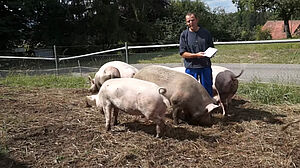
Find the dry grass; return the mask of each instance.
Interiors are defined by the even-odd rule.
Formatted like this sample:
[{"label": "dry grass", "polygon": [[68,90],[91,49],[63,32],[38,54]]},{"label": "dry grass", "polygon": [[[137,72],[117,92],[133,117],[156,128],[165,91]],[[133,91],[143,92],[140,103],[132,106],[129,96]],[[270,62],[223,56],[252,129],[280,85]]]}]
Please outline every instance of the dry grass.
[{"label": "dry grass", "polygon": [[167,121],[167,129],[165,138],[155,138],[155,126],[151,123],[142,123],[135,121],[135,117],[124,114],[120,114],[119,118],[120,124],[112,128],[112,132],[105,132],[104,123],[104,116],[100,114],[93,108],[87,108],[83,102],[84,98],[88,93],[83,89],[33,89],[4,87],[0,87],[0,167],[224,167],[300,167],[300,125],[292,124],[283,131],[280,129],[288,123],[300,119],[300,105],[286,106],[271,106],[254,104],[241,97],[236,96],[231,107],[232,116],[224,118],[218,114],[214,114],[215,121],[211,127],[192,126],[183,123],[175,127],[169,118]]}]

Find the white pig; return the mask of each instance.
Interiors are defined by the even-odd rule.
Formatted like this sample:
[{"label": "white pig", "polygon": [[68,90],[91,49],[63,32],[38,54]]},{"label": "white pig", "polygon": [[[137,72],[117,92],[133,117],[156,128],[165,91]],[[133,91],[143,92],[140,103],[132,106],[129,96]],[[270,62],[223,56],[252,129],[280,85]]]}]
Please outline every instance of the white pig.
[{"label": "white pig", "polygon": [[97,95],[87,96],[87,99],[94,101],[96,101],[96,105],[100,112],[104,112],[105,117],[106,121],[106,129],[108,132],[111,128],[111,117],[113,112],[114,119],[114,123],[116,123],[119,110],[127,113],[133,115],[140,115],[144,116],[148,120],[152,120],[156,125],[156,136],[160,137],[164,131],[165,127],[164,119],[166,111],[170,105],[168,99],[163,96],[167,92],[165,88],[157,86],[157,85],[151,82],[141,80],[132,78],[117,78],[115,79],[111,79],[104,82]]},{"label": "white pig", "polygon": [[93,79],[89,76],[89,78],[91,86],[89,90],[92,94],[97,94],[101,86],[106,80],[114,78],[132,78],[137,71],[138,73],[138,69],[124,62],[118,61],[110,61],[112,62],[108,62],[101,66],[100,68]]}]

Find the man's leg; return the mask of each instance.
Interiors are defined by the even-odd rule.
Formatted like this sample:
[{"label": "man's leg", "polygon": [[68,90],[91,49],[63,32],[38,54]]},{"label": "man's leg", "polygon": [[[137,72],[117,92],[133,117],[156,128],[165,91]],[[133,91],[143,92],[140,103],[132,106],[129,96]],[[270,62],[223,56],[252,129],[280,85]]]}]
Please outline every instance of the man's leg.
[{"label": "man's leg", "polygon": [[191,68],[186,68],[185,72],[188,74],[192,76],[198,81],[199,77],[198,79],[198,74],[197,69]]},{"label": "man's leg", "polygon": [[211,97],[213,97],[213,93],[212,84],[213,84],[212,77],[212,71],[211,67],[206,67],[208,68],[186,68],[185,72],[191,75],[198,81],[200,77],[200,82],[202,85],[207,91]]},{"label": "man's leg", "polygon": [[212,71],[211,67],[206,67],[208,68],[201,68],[200,77],[200,81],[203,86],[207,91],[211,97],[213,97],[213,93],[212,84],[213,84],[212,77]]}]

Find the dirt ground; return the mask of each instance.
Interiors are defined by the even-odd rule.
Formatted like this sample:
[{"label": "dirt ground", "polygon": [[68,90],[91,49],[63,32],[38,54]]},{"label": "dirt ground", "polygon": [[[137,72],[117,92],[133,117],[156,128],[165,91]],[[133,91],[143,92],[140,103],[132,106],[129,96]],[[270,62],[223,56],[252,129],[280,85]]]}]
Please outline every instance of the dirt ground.
[{"label": "dirt ground", "polygon": [[88,93],[86,89],[56,89],[28,88],[14,88],[0,86],[0,167],[98,167],[223,167],[300,167],[300,124],[293,124],[283,131],[282,128],[288,123],[300,119],[300,105],[286,105],[276,106],[258,105],[236,95],[231,108],[232,115],[224,118],[219,114],[214,114],[214,123],[211,127],[193,126],[182,122],[177,126],[173,125],[171,120],[167,118],[167,130],[164,138],[155,138],[155,126],[152,122],[144,123],[136,121],[134,117],[123,113],[119,114],[119,125],[112,127],[112,132],[105,132],[105,117],[94,108],[86,107],[83,100]]}]

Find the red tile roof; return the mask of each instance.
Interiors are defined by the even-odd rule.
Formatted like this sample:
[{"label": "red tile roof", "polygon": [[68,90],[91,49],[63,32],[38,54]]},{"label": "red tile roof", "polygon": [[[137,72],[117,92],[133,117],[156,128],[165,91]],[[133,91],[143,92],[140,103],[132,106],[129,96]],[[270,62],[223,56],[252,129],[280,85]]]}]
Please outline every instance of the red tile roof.
[{"label": "red tile roof", "polygon": [[[267,21],[263,27],[262,26],[262,30],[264,30],[268,29],[270,32],[272,36],[272,39],[283,39],[287,38],[286,35],[286,33],[284,31],[284,21],[280,20],[276,20],[274,21]],[[292,36],[298,32],[299,33],[298,31],[300,31],[300,20],[290,20],[289,23],[290,31]]]}]

